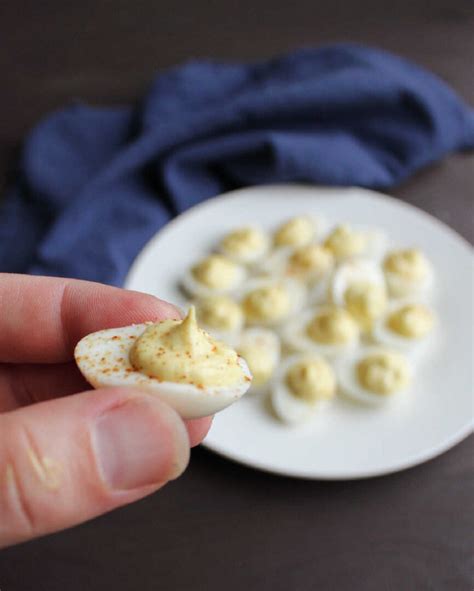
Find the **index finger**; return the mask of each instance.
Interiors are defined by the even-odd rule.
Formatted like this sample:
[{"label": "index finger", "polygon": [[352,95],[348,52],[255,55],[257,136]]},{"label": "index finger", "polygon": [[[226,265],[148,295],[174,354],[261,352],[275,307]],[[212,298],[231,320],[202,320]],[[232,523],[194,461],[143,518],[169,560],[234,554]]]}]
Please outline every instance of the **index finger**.
[{"label": "index finger", "polygon": [[148,321],[156,321],[168,318],[179,318],[179,312],[174,306],[150,295],[135,292],[91,282],[59,278],[39,277],[0,273],[0,362],[57,363],[71,360],[75,344],[85,335],[98,330]]}]

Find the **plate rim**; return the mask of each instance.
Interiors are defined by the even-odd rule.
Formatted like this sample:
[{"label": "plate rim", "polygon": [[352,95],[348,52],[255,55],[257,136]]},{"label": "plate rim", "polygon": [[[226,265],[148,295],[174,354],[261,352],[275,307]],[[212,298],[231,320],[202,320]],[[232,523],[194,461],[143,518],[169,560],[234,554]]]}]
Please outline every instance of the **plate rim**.
[{"label": "plate rim", "polygon": [[204,439],[200,445],[226,459],[242,465],[268,473],[283,476],[305,480],[338,481],[362,480],[384,476],[400,472],[412,468],[430,461],[440,456],[471,436],[474,428],[474,420],[465,426],[435,448],[432,448],[424,454],[418,454],[411,456],[405,461],[393,464],[385,469],[370,470],[351,473],[328,473],[314,471],[306,472],[303,470],[281,469],[278,467],[270,467],[266,464],[255,461],[250,462],[243,458],[228,454],[227,452],[215,447]]}]

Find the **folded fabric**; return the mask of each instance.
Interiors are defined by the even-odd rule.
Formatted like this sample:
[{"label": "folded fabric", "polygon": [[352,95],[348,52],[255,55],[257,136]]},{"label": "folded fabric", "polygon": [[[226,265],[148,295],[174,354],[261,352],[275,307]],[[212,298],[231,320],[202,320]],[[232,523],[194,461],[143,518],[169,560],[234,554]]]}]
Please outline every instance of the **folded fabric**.
[{"label": "folded fabric", "polygon": [[90,279],[121,285],[134,257],[146,241],[173,216],[198,202],[227,190],[247,185],[290,181],[385,188],[395,185],[418,169],[455,150],[474,148],[474,113],[439,79],[411,63],[382,51],[353,45],[336,45],[323,48],[301,50],[273,60],[247,65],[196,60],[158,75],[146,97],[137,107],[95,108],[78,104],[55,113],[40,123],[26,139],[15,185],[9,190],[0,212],[0,271],[23,272]]}]

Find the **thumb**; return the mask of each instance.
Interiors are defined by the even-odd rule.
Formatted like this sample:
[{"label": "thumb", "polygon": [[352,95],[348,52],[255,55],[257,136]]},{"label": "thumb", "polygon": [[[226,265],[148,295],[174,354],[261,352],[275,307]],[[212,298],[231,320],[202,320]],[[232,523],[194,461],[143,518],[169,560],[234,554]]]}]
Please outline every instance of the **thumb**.
[{"label": "thumb", "polygon": [[97,390],[37,404],[0,415],[0,547],[15,543],[71,526],[117,507],[134,501],[156,490],[183,472],[189,460],[189,440],[185,424],[173,409],[150,395],[133,389],[111,388],[104,390]]}]

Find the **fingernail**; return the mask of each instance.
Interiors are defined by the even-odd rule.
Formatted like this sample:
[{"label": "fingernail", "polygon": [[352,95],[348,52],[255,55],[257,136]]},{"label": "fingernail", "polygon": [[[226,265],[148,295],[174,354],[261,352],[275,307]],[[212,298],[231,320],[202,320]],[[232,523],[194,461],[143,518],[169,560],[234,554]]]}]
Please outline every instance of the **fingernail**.
[{"label": "fingernail", "polygon": [[176,305],[165,300],[160,299],[155,297],[155,300],[158,300],[161,310],[161,314],[166,318],[171,318],[179,320],[185,317],[185,313],[183,313],[183,309],[177,305]]},{"label": "fingernail", "polygon": [[152,484],[165,482],[177,478],[185,469],[189,460],[189,441],[184,423],[172,409],[157,399],[149,395],[142,395],[110,410],[98,418],[94,428],[93,439],[98,465],[103,478],[110,488],[120,490],[129,490]]},{"label": "fingernail", "polygon": [[177,320],[181,320],[185,318],[186,317],[186,313],[183,309],[176,305],[167,303],[166,302],[167,306],[166,318],[171,318]]}]

